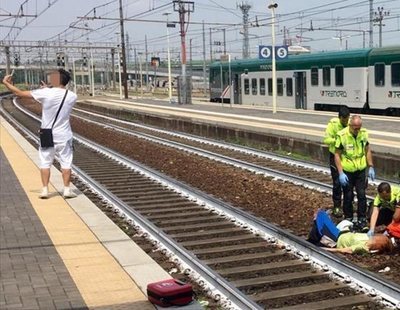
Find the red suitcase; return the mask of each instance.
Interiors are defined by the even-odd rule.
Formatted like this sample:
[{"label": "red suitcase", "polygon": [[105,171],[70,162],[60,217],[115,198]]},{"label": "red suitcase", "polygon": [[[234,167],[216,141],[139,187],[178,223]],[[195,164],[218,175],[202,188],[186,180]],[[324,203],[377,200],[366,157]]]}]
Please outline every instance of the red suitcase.
[{"label": "red suitcase", "polygon": [[165,307],[174,306],[180,306],[185,305],[189,303],[193,300],[193,290],[191,284],[188,284],[175,279],[170,279],[148,284],[147,289],[147,293],[149,301],[157,305]]}]

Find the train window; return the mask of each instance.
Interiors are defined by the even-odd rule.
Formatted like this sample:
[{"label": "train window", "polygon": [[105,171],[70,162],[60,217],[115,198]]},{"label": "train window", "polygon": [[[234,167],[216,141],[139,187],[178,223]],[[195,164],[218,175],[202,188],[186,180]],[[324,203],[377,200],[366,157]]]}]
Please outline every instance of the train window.
[{"label": "train window", "polygon": [[375,64],[374,68],[375,76],[375,86],[384,86],[385,84],[385,64]]},{"label": "train window", "polygon": [[400,86],[400,63],[392,63],[391,66],[391,76],[392,86]]},{"label": "train window", "polygon": [[283,96],[283,80],[282,78],[278,78],[277,81],[277,95],[279,96]]},{"label": "train window", "polygon": [[286,96],[293,96],[293,79],[291,78],[287,78],[286,81]]},{"label": "train window", "polygon": [[311,85],[314,86],[318,86],[319,82],[319,71],[318,67],[312,67],[311,70]]},{"label": "train window", "polygon": [[330,70],[331,70],[330,66],[326,66],[322,68],[323,72],[323,86],[329,86],[331,85],[331,81]]},{"label": "train window", "polygon": [[257,79],[253,78],[252,81],[252,86],[251,84],[252,90],[252,95],[257,95]]},{"label": "train window", "polygon": [[249,86],[249,79],[247,78],[245,79],[244,80],[244,91],[245,95],[249,95],[250,91]]},{"label": "train window", "polygon": [[265,95],[266,91],[265,86],[265,78],[260,78],[260,95]]},{"label": "train window", "polygon": [[269,78],[268,81],[268,95],[271,96],[272,96],[272,78]]},{"label": "train window", "polygon": [[344,67],[341,65],[335,67],[335,82],[336,86],[343,86],[344,84]]}]

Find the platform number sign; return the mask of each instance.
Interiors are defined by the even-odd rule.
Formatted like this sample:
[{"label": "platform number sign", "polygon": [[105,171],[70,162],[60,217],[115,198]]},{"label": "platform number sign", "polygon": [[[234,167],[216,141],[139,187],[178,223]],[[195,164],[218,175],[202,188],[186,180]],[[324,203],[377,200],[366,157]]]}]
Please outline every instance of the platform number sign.
[{"label": "platform number sign", "polygon": [[[272,57],[272,46],[259,45],[259,59],[271,59]],[[285,59],[288,57],[288,47],[286,46],[275,46],[275,50],[276,60]]]}]

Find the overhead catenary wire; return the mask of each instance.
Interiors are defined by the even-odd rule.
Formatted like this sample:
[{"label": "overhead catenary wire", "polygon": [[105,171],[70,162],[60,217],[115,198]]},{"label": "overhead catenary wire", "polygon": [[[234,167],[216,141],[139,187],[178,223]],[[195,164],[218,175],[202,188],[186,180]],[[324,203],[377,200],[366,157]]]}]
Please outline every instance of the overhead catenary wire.
[{"label": "overhead catenary wire", "polygon": [[[17,38],[24,28],[25,28],[29,25],[36,19],[39,17],[45,12],[52,6],[60,0],[49,0],[48,5],[43,9],[39,12],[36,11],[35,17],[32,18],[32,20],[26,22],[24,26],[21,27],[17,33],[13,36],[12,40],[18,39]],[[20,13],[22,18],[24,16],[23,11],[23,5],[28,3],[31,0],[25,0],[20,6],[20,8],[18,12],[19,15]],[[3,40],[10,39],[11,39],[12,28],[8,33],[3,39]],[[14,22],[13,25],[14,27],[17,22],[17,19],[20,17],[16,17]]]},{"label": "overhead catenary wire", "polygon": [[[338,12],[353,11],[348,9],[367,7],[370,0],[345,0],[333,2],[283,14],[277,14],[277,26],[284,25],[292,34],[298,32],[295,27],[300,27],[299,14],[302,14],[303,24],[307,27],[311,20],[334,14]],[[60,34],[54,35],[51,39],[69,42],[78,42],[85,38],[93,43],[96,41],[109,43],[115,40],[115,30],[118,22],[104,20],[87,21],[75,20]],[[228,18],[226,23],[211,25],[213,32],[223,30],[230,34],[226,43],[229,44],[228,50],[234,54],[238,49],[239,40],[234,37],[242,27],[239,19],[233,14],[234,10],[220,4],[216,1],[208,1],[208,3],[201,3],[197,8],[205,10],[217,10],[229,12],[230,20],[234,17],[237,23],[231,23]],[[249,30],[254,33],[249,39],[253,54],[256,44],[267,44],[270,37],[269,32],[265,30],[270,24],[270,18],[266,12],[249,11],[253,14],[258,14],[257,18],[260,27],[253,27]],[[314,21],[314,27],[322,28],[332,26],[335,19],[334,25],[339,28],[356,26],[361,28],[369,22],[367,9],[366,11],[353,14],[353,20],[345,20],[350,17],[348,13],[341,19],[328,18],[325,22],[321,21],[316,25]],[[171,1],[159,1],[163,4],[151,10],[146,10],[132,16],[125,14],[129,18],[156,20],[155,16],[164,11],[170,10]],[[199,52],[195,50],[201,48],[201,43],[195,40],[202,40],[202,30],[200,24],[192,23],[187,35],[193,40],[194,55]],[[166,39],[165,35],[148,36],[148,42],[152,45],[148,48],[155,53],[162,53]],[[113,16],[116,9],[113,5],[117,0],[112,0],[96,7],[96,17]],[[391,16],[384,20],[391,25],[384,30],[383,34],[391,33],[392,29],[398,29],[398,26],[394,27],[393,21],[397,20],[397,25],[399,18],[396,14],[399,8],[390,6]],[[323,42],[323,40],[331,40],[331,35],[321,30],[318,34],[312,35],[313,42]],[[133,35],[129,45],[139,47],[144,43],[143,38]],[[179,34],[171,32],[171,47],[179,43]],[[376,5],[394,4],[396,1],[382,0],[373,0]],[[137,1],[125,1],[125,8],[141,0]],[[279,32],[277,34],[278,40],[282,38],[283,34]],[[255,15],[249,19],[255,25]],[[87,13],[88,17],[93,13],[93,8]],[[389,36],[389,40],[394,41],[393,36]],[[80,29],[74,29],[69,26],[75,26]],[[353,39],[361,36],[352,35]],[[163,21],[154,25],[162,24]],[[82,29],[86,27],[91,29]]]}]

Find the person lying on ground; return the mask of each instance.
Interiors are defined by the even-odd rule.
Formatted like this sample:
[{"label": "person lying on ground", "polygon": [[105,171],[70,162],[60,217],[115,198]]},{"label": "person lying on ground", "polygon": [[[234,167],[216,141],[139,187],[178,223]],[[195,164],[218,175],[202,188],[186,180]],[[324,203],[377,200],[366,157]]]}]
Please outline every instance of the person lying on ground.
[{"label": "person lying on ground", "polygon": [[373,253],[391,253],[396,245],[397,246],[395,239],[385,234],[376,234],[370,238],[367,233],[355,233],[351,232],[348,226],[343,230],[341,230],[334,224],[325,211],[320,210],[315,214],[313,225],[308,237],[307,241],[317,245],[325,246],[321,241],[328,239],[331,241],[329,245],[331,247],[326,247],[326,250],[336,252],[352,254]]}]

